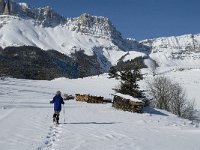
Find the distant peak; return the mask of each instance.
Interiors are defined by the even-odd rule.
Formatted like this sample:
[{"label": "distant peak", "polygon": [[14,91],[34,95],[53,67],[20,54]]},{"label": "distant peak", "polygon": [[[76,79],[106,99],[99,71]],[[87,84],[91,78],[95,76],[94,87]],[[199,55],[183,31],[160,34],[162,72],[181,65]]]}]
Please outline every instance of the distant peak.
[{"label": "distant peak", "polygon": [[89,17],[93,15],[86,13],[84,13],[79,16],[82,16]]},{"label": "distant peak", "polygon": [[43,6],[45,7],[40,7],[39,9],[49,10],[50,11],[54,11],[52,7],[48,6]]},{"label": "distant peak", "polygon": [[16,2],[12,0],[13,1],[6,0],[8,1],[0,0],[0,15],[11,15],[18,16],[22,18],[29,19],[33,19],[37,21],[37,23],[41,24],[44,26],[50,27],[55,26],[66,23],[66,19],[62,16],[57,13],[49,6],[42,7],[40,8],[36,8],[32,7],[26,3],[16,3]]},{"label": "distant peak", "polygon": [[88,13],[84,13],[79,16],[81,17],[85,17],[98,18],[103,18],[107,20],[110,20],[106,17],[102,16],[96,16]]},{"label": "distant peak", "polygon": [[102,16],[95,16],[88,13],[84,13],[82,14],[81,14],[79,18],[96,18],[101,19],[105,21],[109,21],[110,23],[111,24],[112,24],[110,20],[106,17]]},{"label": "distant peak", "polygon": [[109,19],[105,17],[99,16],[94,16],[90,14],[86,13],[84,13],[79,16],[80,17],[73,18],[69,18],[67,22],[67,25],[70,30],[78,32],[85,34],[87,34],[94,35],[99,37],[110,38],[114,39],[117,38],[121,38],[121,33],[118,31],[117,31],[115,27]]}]

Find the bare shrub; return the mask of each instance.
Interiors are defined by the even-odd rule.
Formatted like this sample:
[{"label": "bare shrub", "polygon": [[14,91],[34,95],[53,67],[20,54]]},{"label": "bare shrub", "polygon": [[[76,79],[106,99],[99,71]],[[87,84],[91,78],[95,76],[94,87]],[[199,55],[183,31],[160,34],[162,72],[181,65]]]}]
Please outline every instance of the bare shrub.
[{"label": "bare shrub", "polygon": [[170,85],[172,84],[171,81],[164,77],[156,77],[158,78],[153,78],[155,79],[151,82],[148,82],[148,87],[150,96],[153,98],[153,103],[152,103],[155,107],[169,111],[169,105],[171,94],[169,93],[170,91]]},{"label": "bare shrub", "polygon": [[153,98],[153,105],[158,108],[166,110],[180,117],[187,119],[193,120],[194,118],[194,108],[195,104],[194,101],[188,101],[184,90],[181,86],[180,84],[172,82],[169,78],[162,76],[158,77],[156,77],[152,82],[148,82],[149,95]]}]

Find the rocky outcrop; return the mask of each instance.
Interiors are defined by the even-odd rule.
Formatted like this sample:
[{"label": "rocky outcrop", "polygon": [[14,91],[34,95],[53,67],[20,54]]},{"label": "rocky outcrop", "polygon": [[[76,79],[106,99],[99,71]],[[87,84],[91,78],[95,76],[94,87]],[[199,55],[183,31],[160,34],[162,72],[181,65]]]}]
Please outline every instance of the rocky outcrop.
[{"label": "rocky outcrop", "polygon": [[81,32],[79,33],[94,35],[98,37],[110,38],[113,39],[117,38],[121,39],[121,33],[116,30],[116,29],[109,19],[105,17],[101,17],[93,16],[85,13],[80,16],[81,17],[73,18],[68,19],[67,23],[67,27],[72,31]]},{"label": "rocky outcrop", "polygon": [[108,18],[100,16],[95,16],[88,14],[84,13],[79,17],[73,18],[69,18],[67,21],[66,25],[69,30],[77,32],[82,34],[89,35],[93,36],[97,38],[102,38],[107,39],[112,41],[114,45],[115,45],[120,49],[126,51],[137,50],[139,47],[141,51],[142,50],[147,50],[145,49],[144,49],[142,43],[141,45],[138,41],[131,39],[123,39],[121,34],[112,23]]},{"label": "rocky outcrop", "polygon": [[10,15],[11,13],[12,6],[10,2],[10,0],[4,1],[6,0],[0,0],[0,14],[6,15]]},{"label": "rocky outcrop", "polygon": [[12,10],[12,6],[10,2],[10,0],[6,0],[8,1],[6,2],[3,14],[6,15],[10,15]]},{"label": "rocky outcrop", "polygon": [[1,0],[0,3],[0,14],[3,15],[14,15],[25,18],[30,18],[36,20],[36,22],[41,24],[45,26],[55,26],[66,23],[66,19],[62,16],[57,13],[51,8],[47,6],[47,7],[40,8],[36,8],[32,7],[25,3],[19,3],[19,4],[14,1],[11,1],[7,0],[6,2],[3,0]]},{"label": "rocky outcrop", "polygon": [[4,10],[6,4],[4,0],[0,0],[0,14],[3,14]]}]

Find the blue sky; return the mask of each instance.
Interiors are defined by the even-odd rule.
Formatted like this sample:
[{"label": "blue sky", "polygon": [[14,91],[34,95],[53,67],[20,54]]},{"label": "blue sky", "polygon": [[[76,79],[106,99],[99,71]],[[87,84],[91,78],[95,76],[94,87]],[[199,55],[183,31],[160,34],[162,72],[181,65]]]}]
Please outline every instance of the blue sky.
[{"label": "blue sky", "polygon": [[135,38],[139,40],[150,38],[154,38],[162,36],[166,36],[187,34],[191,33],[193,34],[200,33],[200,0],[17,0],[17,2],[26,2],[36,7],[44,6],[48,5],[50,6],[59,13],[66,17],[76,17],[83,13],[88,13],[94,15],[101,16],[105,16],[109,18],[118,30],[122,33],[123,37],[128,37]]}]

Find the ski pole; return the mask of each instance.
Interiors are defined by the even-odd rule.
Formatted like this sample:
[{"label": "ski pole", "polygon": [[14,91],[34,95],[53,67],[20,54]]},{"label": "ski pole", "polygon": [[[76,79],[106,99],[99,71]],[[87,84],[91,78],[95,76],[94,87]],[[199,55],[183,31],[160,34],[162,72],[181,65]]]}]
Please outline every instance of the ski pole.
[{"label": "ski pole", "polygon": [[65,123],[65,108],[63,103],[63,108],[64,120],[64,125]]}]

